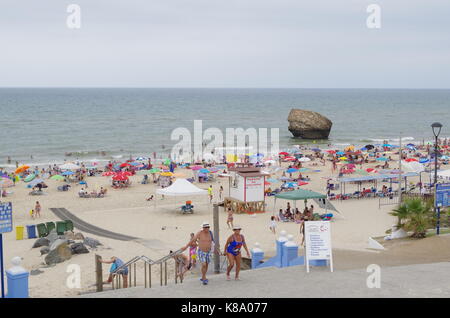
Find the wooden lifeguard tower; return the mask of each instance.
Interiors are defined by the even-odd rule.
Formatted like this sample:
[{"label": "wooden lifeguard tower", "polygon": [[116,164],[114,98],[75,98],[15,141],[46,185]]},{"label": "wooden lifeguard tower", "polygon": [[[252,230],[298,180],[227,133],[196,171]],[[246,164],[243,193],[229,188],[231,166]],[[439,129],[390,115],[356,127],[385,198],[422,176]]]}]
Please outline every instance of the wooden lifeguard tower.
[{"label": "wooden lifeguard tower", "polygon": [[237,163],[228,169],[230,175],[229,182],[229,197],[224,198],[224,205],[225,209],[231,208],[234,213],[248,213],[265,211],[265,179],[268,174],[262,173],[260,169],[249,163]]}]

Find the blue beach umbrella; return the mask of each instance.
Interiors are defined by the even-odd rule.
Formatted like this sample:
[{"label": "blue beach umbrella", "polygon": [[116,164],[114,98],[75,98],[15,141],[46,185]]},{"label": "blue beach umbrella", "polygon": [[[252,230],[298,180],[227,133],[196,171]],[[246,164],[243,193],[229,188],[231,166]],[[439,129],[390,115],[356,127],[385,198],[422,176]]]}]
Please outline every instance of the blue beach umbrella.
[{"label": "blue beach umbrella", "polygon": [[393,146],[394,145],[386,144],[381,145],[384,147],[392,148]]},{"label": "blue beach umbrella", "polygon": [[389,159],[385,157],[380,157],[375,160],[379,161],[388,161]]},{"label": "blue beach umbrella", "polygon": [[340,151],[335,154],[339,155],[345,155],[345,152]]},{"label": "blue beach umbrella", "polygon": [[199,173],[201,173],[205,174],[211,172],[207,169],[201,169],[200,168]]},{"label": "blue beach umbrella", "polygon": [[271,183],[281,182],[277,179],[273,178],[272,178],[268,178],[267,181]]},{"label": "blue beach umbrella", "polygon": [[311,170],[308,168],[302,168],[297,171],[302,172],[307,172]]},{"label": "blue beach umbrella", "polygon": [[294,168],[290,168],[285,171],[288,173],[293,173],[298,171],[299,170]]},{"label": "blue beach umbrella", "polygon": [[427,163],[431,160],[428,159],[420,159],[419,162],[420,163],[422,164]]},{"label": "blue beach umbrella", "polygon": [[72,175],[75,173],[71,171],[66,171],[61,174],[61,175],[65,176]]}]

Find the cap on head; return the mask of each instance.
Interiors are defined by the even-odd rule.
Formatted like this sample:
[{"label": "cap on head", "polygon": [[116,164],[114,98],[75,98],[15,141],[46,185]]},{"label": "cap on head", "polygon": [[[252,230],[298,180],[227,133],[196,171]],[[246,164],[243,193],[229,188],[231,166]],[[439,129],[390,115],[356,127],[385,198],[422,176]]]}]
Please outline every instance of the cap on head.
[{"label": "cap on head", "polygon": [[241,230],[241,227],[238,225],[234,225],[233,228],[233,230]]},{"label": "cap on head", "polygon": [[209,222],[205,221],[202,223],[202,228],[209,228],[210,227]]}]

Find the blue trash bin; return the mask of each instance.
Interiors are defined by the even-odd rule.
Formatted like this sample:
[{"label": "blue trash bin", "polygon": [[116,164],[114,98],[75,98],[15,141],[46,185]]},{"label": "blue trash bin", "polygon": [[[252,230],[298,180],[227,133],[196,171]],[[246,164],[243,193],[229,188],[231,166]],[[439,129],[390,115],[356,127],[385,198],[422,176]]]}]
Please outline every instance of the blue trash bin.
[{"label": "blue trash bin", "polygon": [[37,238],[36,233],[36,226],[34,225],[27,225],[26,228],[27,226],[27,231],[28,239]]}]

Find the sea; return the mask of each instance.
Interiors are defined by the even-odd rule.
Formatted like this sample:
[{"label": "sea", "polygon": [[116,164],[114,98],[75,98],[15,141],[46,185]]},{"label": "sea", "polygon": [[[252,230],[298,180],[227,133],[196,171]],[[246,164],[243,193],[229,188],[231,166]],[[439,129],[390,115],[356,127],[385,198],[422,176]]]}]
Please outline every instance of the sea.
[{"label": "sea", "polygon": [[[390,89],[253,89],[141,88],[0,88],[0,167],[15,167],[16,163],[32,165],[44,165],[69,161],[102,161],[127,159],[131,156],[150,156],[155,152],[159,158],[166,157],[177,140],[170,140],[173,129],[184,127],[193,132],[194,120],[202,120],[203,129],[217,127],[225,134],[225,128],[279,128],[279,138],[280,149],[306,144],[327,148],[331,144],[338,149],[349,145],[363,145],[387,142],[398,144],[400,136],[405,143],[421,143],[433,140],[431,124],[436,121],[443,123],[441,138],[450,137],[450,90]],[[288,129],[288,114],[292,108],[316,111],[329,118],[333,123],[329,139],[312,141],[293,138]],[[6,162],[9,156],[11,163]]]}]

